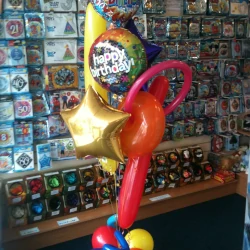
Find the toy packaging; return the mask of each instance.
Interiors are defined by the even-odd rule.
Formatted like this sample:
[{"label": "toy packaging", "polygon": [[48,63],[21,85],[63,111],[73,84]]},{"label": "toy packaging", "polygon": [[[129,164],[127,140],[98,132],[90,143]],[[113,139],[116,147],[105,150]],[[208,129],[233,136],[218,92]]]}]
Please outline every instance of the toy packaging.
[{"label": "toy packaging", "polygon": [[44,180],[46,191],[46,195],[45,193],[46,198],[51,197],[49,196],[60,195],[62,193],[63,189],[63,183],[62,176],[58,173],[60,172],[49,172],[44,174]]},{"label": "toy packaging", "polygon": [[191,15],[196,14],[206,14],[207,8],[207,1],[205,0],[199,0],[189,1],[185,0],[184,3],[184,13],[187,14]]},{"label": "toy packaging", "polygon": [[175,122],[173,126],[172,135],[173,140],[176,141],[182,140],[184,137],[184,123],[182,122]]},{"label": "toy packaging", "polygon": [[184,135],[185,139],[187,137],[195,136],[196,127],[196,123],[191,120],[187,120],[186,122],[185,120],[184,127]]},{"label": "toy packaging", "polygon": [[221,33],[221,19],[217,18],[203,18],[202,21],[202,31],[201,35],[206,37],[209,36],[216,37],[220,37]]},{"label": "toy packaging", "polygon": [[45,37],[45,31],[44,14],[42,13],[25,13],[24,15],[26,34],[26,38],[33,39],[44,39]]},{"label": "toy packaging", "polygon": [[188,25],[189,19],[187,18],[182,17],[181,22],[181,38],[183,39],[188,38]]},{"label": "toy packaging", "polygon": [[0,96],[0,122],[13,122],[14,120],[14,112],[13,99],[11,97],[7,96]]},{"label": "toy packaging", "polygon": [[154,187],[154,192],[159,192],[164,190],[165,189],[166,181],[167,183],[167,178],[165,174],[165,171],[160,171],[162,172],[157,172],[157,173],[153,175],[154,186],[155,188]]},{"label": "toy packaging", "polygon": [[224,146],[223,137],[219,135],[214,134],[212,137],[211,146],[211,148],[212,152],[217,153],[221,152],[223,150]]},{"label": "toy packaging", "polygon": [[237,130],[237,115],[229,115],[228,118],[228,131],[231,132],[236,132]]},{"label": "toy packaging", "polygon": [[200,57],[203,58],[217,58],[219,55],[219,41],[207,40],[203,40],[205,41],[201,41],[200,53]]},{"label": "toy packaging", "polygon": [[196,136],[200,136],[204,134],[204,126],[203,119],[197,119],[193,120],[195,121],[195,134]]},{"label": "toy packaging", "polygon": [[50,39],[52,40],[45,40],[44,45],[44,56],[45,64],[71,64],[69,63],[76,64],[77,62],[77,44],[76,40],[70,39],[66,40],[64,39],[54,40]]},{"label": "toy packaging", "polygon": [[194,106],[194,114],[195,118],[200,118],[205,116],[205,102],[206,104],[205,100],[198,100],[200,101],[195,101]]},{"label": "toy packaging", "polygon": [[187,148],[176,148],[176,150],[178,153],[180,157],[181,163],[182,166],[185,167],[190,166],[191,162],[192,162],[192,158],[193,158],[191,150]]},{"label": "toy packaging", "polygon": [[191,151],[193,158],[193,162],[196,163],[201,163],[203,161],[204,155],[202,148],[199,146],[192,146],[194,147],[189,147],[190,152]]},{"label": "toy packaging", "polygon": [[153,33],[154,39],[161,40],[165,39],[166,38],[167,30],[167,18],[163,17],[154,17],[153,20]]},{"label": "toy packaging", "polygon": [[181,34],[181,18],[177,17],[169,17],[167,23],[167,37],[171,39],[176,39],[180,38]]},{"label": "toy packaging", "polygon": [[246,0],[230,0],[230,10],[229,14],[232,16],[248,16],[248,1]]},{"label": "toy packaging", "polygon": [[244,98],[244,100],[245,112],[249,112],[250,110],[250,95],[245,95]]},{"label": "toy packaging", "polygon": [[235,173],[231,171],[221,170],[219,171],[218,171],[214,174],[213,178],[218,181],[224,184],[225,183],[227,183],[234,180],[236,177],[235,178]]},{"label": "toy packaging", "polygon": [[179,41],[178,44],[178,58],[181,59],[187,59],[188,53],[188,42],[184,41]]},{"label": "toy packaging", "polygon": [[160,172],[166,169],[167,165],[167,159],[164,153],[155,153],[152,155],[152,159],[154,164],[155,171],[153,172]]},{"label": "toy packaging", "polygon": [[83,211],[95,208],[97,204],[97,194],[95,189],[88,188],[84,190],[85,191],[78,193],[80,194],[81,202],[81,211]]},{"label": "toy packaging", "polygon": [[184,105],[184,110],[185,114],[184,112],[184,117],[187,119],[192,119],[194,116],[194,103],[192,102],[186,102],[182,105]]},{"label": "toy packaging", "polygon": [[14,168],[13,159],[13,149],[11,148],[1,148],[0,151],[0,174],[3,173],[5,173],[12,172]]},{"label": "toy packaging", "polygon": [[213,174],[213,169],[211,164],[207,161],[201,163],[201,167],[203,171],[204,175],[204,180],[208,180],[212,178]]},{"label": "toy packaging", "polygon": [[210,15],[228,15],[229,11],[229,0],[209,0],[208,11]]},{"label": "toy packaging", "polygon": [[236,38],[243,39],[241,38],[246,38],[247,25],[246,20],[247,19],[236,19],[235,21],[236,29],[235,27],[236,31]]},{"label": "toy packaging", "polygon": [[15,143],[15,144],[19,146],[20,145],[31,145],[33,142],[33,126],[32,122],[28,122],[23,121],[19,122],[15,122],[14,125]]},{"label": "toy packaging", "polygon": [[70,192],[66,194],[63,197],[64,211],[64,215],[72,214],[73,213],[78,212],[80,211],[80,207],[81,203],[80,200],[80,196],[78,192]]},{"label": "toy packaging", "polygon": [[47,211],[46,218],[51,218],[58,217],[62,215],[63,215],[63,200],[61,196],[53,196],[45,200],[46,210]]},{"label": "toy packaging", "polygon": [[15,146],[13,151],[14,153],[14,171],[17,172],[27,171],[34,170],[34,161],[33,146],[18,146],[20,147]]},{"label": "toy packaging", "polygon": [[33,136],[34,140],[44,140],[48,139],[49,135],[48,128],[48,122],[47,117],[42,117],[37,120],[34,120],[33,123]]},{"label": "toy packaging", "polygon": [[231,44],[232,52],[232,58],[241,58],[242,48],[241,41],[239,40],[234,40],[234,42],[233,40]]},{"label": "toy packaging", "polygon": [[215,118],[215,130],[217,134],[222,133],[223,133],[227,132],[228,128],[228,123],[227,116],[223,116],[225,117],[219,117]]},{"label": "toy packaging", "polygon": [[41,11],[44,12],[49,12],[53,11],[54,12],[76,12],[77,10],[76,1],[69,1],[65,0],[51,1],[42,0],[40,1]]},{"label": "toy packaging", "polygon": [[68,133],[69,132],[65,122],[64,121],[61,117],[60,115],[51,115],[49,116],[48,117],[49,135],[50,138],[55,137],[60,135],[64,135]]},{"label": "toy packaging", "polygon": [[32,201],[38,199],[43,198],[43,197],[45,193],[45,187],[43,179],[41,175],[35,175],[33,176],[27,176],[25,179],[26,186],[27,190],[27,199],[28,201]]},{"label": "toy packaging", "polygon": [[249,77],[250,75],[250,60],[249,59],[245,59],[244,61],[243,72],[242,72],[244,76]]},{"label": "toy packaging", "polygon": [[37,159],[37,165],[38,171],[44,170],[45,169],[52,168],[51,150],[50,144],[48,143],[44,144],[40,144],[36,145]]},{"label": "toy packaging", "polygon": [[229,105],[230,107],[229,103],[229,99],[224,98],[220,98],[219,100],[218,98],[217,105],[217,114],[221,116],[224,116],[229,114],[229,109],[230,111]]},{"label": "toy packaging", "polygon": [[70,169],[68,170],[64,170],[62,171],[62,175],[64,186],[63,193],[66,194],[69,192],[76,191],[80,190],[79,189],[80,180],[79,175],[77,171],[77,169]]},{"label": "toy packaging", "polygon": [[203,180],[204,176],[203,170],[200,164],[192,164],[193,176],[193,182],[198,182]]},{"label": "toy packaging", "polygon": [[224,146],[226,151],[234,150],[238,150],[239,146],[239,141],[240,135],[235,133],[231,133],[233,134],[226,134],[221,136],[224,138]]},{"label": "toy packaging", "polygon": [[21,178],[19,179],[11,180],[6,182],[5,187],[5,191],[7,199],[7,204],[9,205],[16,204],[20,204],[25,203],[26,199],[26,192],[24,180]]},{"label": "toy packaging", "polygon": [[43,45],[41,41],[37,42],[38,41],[31,41],[27,42],[26,46],[27,60],[27,64],[30,66],[39,66],[43,65],[44,61],[43,54]]},{"label": "toy packaging", "polygon": [[229,99],[230,109],[230,113],[233,114],[239,114],[241,112],[242,108],[242,104],[241,97],[232,97]]},{"label": "toy packaging", "polygon": [[48,107],[47,97],[46,97],[44,92],[39,91],[39,92],[34,93],[32,94],[33,106],[33,114],[35,118],[43,116],[50,114],[49,105]]},{"label": "toy packaging", "polygon": [[168,141],[172,140],[172,125],[170,124],[166,124],[163,137],[162,139],[162,143],[164,141]]},{"label": "toy packaging", "polygon": [[199,38],[200,36],[200,28],[201,18],[199,17],[194,17],[190,19],[189,22],[189,38]]},{"label": "toy packaging", "polygon": [[0,148],[5,147],[11,147],[15,145],[15,141],[14,134],[13,124],[11,123],[5,123],[1,124],[0,125]]},{"label": "toy packaging", "polygon": [[242,80],[237,78],[236,79],[232,79],[231,83],[231,87],[232,95],[235,96],[241,96],[242,94]]},{"label": "toy packaging", "polygon": [[74,143],[72,138],[66,138],[62,139],[58,139],[52,140],[47,141],[50,143],[51,147],[51,154],[52,160],[57,160],[74,159],[75,157],[75,148]]},{"label": "toy packaging", "polygon": [[180,162],[180,157],[178,153],[178,152],[171,150],[167,151],[165,153],[168,163],[168,167],[171,169],[175,169],[179,166]]},{"label": "toy packaging", "polygon": [[180,180],[179,184],[180,186],[184,186],[191,183],[193,179],[193,172],[192,167],[188,167],[180,166],[179,165],[178,170],[180,176]]},{"label": "toy packaging", "polygon": [[78,36],[76,17],[77,16],[73,13],[55,13],[49,12],[51,13],[46,13],[44,14],[45,18],[46,34],[46,38],[77,38]]},{"label": "toy packaging", "polygon": [[80,66],[79,68],[78,66],[78,88],[82,90],[85,90],[84,74],[84,68]]},{"label": "toy packaging", "polygon": [[145,181],[144,187],[144,191],[143,195],[148,195],[153,193],[154,189],[154,181],[153,176],[150,172],[150,174],[147,174]]},{"label": "toy packaging", "polygon": [[223,19],[222,22],[222,36],[226,38],[233,38],[235,35],[235,30],[234,19],[229,18],[227,19]]},{"label": "toy packaging", "polygon": [[228,97],[232,95],[231,86],[231,81],[229,80],[221,80],[220,85],[220,95],[223,97]]},{"label": "toy packaging", "polygon": [[220,41],[219,44],[219,52],[218,54],[219,58],[226,58],[230,57],[230,48],[229,41]]},{"label": "toy packaging", "polygon": [[169,59],[172,59],[177,58],[177,43],[173,41],[169,41],[167,44],[167,54]]},{"label": "toy packaging", "polygon": [[64,90],[60,92],[60,109],[61,111],[67,109],[71,109],[78,105],[80,102],[82,98],[82,93],[78,90]]},{"label": "toy packaging", "polygon": [[207,118],[203,120],[204,134],[210,135],[214,134],[215,130],[215,119],[211,118]]},{"label": "toy packaging", "polygon": [[169,169],[168,167],[166,174],[167,178],[166,187],[169,188],[175,188],[179,186],[180,179],[180,175],[178,171],[176,170],[178,169]]},{"label": "toy packaging", "polygon": [[46,210],[45,201],[41,199],[30,202],[30,203],[27,204],[28,212],[28,221],[29,223],[33,223],[45,220],[46,216]]},{"label": "toy packaging", "polygon": [[12,228],[20,226],[23,226],[27,224],[28,223],[27,218],[27,208],[26,204],[22,204],[20,205],[16,205],[10,206],[8,207],[9,219],[9,227]]}]

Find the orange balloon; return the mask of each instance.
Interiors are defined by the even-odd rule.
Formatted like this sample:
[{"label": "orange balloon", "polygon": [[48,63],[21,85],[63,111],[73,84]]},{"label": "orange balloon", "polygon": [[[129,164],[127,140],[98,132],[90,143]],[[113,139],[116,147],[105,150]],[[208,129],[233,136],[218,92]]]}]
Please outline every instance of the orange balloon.
[{"label": "orange balloon", "polygon": [[[139,92],[137,95],[133,104],[131,116],[127,122],[120,135],[121,142],[121,146],[122,150],[126,156],[131,157],[139,156],[147,154],[152,152],[157,146],[161,142],[165,127],[165,117],[163,109],[161,105],[157,99],[152,95],[147,92]],[[119,105],[119,110],[123,107],[125,100]]]}]

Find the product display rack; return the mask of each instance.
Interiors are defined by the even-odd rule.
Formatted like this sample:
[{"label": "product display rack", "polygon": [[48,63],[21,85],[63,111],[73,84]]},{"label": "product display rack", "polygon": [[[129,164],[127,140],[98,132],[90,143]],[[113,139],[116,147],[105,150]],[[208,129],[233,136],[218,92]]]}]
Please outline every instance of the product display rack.
[{"label": "product display rack", "polygon": [[[114,201],[111,205],[107,205],[96,209],[73,214],[52,219],[11,229],[7,228],[3,229],[3,246],[5,250],[18,248],[27,250],[40,248],[78,238],[87,235],[92,234],[95,229],[100,226],[105,224],[108,217],[116,212]],[[212,179],[202,182],[196,183],[182,187],[171,189],[166,189],[165,191],[148,195],[142,197],[141,204],[136,220],[144,219],[153,216],[200,203],[236,193],[244,196],[245,194],[247,180],[245,172],[237,175],[237,179],[226,184],[222,184]],[[186,139],[178,142],[174,141],[161,143],[157,148],[156,151],[168,150],[173,148],[190,146],[198,144],[203,149],[205,157],[210,150],[211,139],[210,136],[201,136]],[[95,163],[97,159],[82,160],[72,160],[55,162],[53,169],[60,170],[70,166],[80,166]],[[15,177],[25,175],[25,173],[18,173],[13,177],[7,174],[2,176],[2,185],[7,180]],[[59,226],[58,222],[66,225]],[[152,197],[156,200],[151,201]]]}]

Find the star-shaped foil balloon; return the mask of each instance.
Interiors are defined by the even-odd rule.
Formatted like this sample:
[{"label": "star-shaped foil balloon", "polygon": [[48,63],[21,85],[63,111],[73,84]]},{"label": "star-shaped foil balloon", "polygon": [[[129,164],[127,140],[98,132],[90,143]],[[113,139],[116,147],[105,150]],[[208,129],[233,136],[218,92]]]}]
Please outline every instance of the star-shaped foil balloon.
[{"label": "star-shaped foil balloon", "polygon": [[124,161],[121,149],[119,137],[121,130],[130,116],[130,114],[117,110],[110,106],[103,100],[101,96],[96,93],[90,85],[81,103],[76,107],[71,110],[66,110],[61,112],[61,116],[66,123],[73,138],[75,145],[77,159],[82,158],[88,155],[99,157],[103,156],[118,161]]}]

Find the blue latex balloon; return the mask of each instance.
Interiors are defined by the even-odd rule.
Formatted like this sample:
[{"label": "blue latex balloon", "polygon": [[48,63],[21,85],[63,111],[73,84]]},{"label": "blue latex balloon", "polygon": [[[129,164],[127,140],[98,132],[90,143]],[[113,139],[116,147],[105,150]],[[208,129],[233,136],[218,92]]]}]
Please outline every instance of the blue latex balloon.
[{"label": "blue latex balloon", "polygon": [[115,215],[110,216],[107,221],[107,225],[111,227],[116,228],[117,220],[117,214],[113,214]]}]

